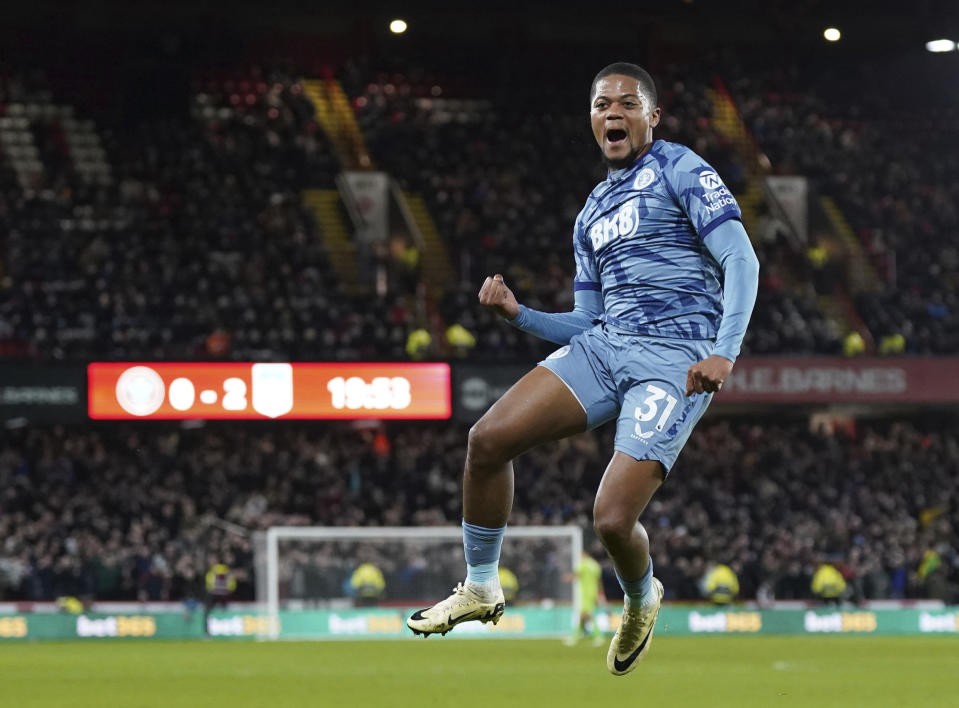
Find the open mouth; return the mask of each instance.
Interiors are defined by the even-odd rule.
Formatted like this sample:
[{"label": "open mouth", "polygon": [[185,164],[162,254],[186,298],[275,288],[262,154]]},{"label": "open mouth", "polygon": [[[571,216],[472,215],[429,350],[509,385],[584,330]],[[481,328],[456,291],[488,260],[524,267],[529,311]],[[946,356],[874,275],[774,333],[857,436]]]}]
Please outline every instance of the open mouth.
[{"label": "open mouth", "polygon": [[627,137],[627,132],[622,129],[611,129],[607,131],[606,136],[607,142],[611,145],[615,145],[624,143]]}]

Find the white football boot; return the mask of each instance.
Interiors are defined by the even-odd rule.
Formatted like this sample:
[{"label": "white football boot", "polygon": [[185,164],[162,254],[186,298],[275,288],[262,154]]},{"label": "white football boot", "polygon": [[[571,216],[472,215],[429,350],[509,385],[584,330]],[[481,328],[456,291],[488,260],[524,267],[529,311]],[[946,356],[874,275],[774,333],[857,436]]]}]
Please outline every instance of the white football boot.
[{"label": "white football boot", "polygon": [[624,602],[624,609],[621,623],[613,638],[608,651],[607,660],[608,670],[615,675],[625,675],[634,669],[643,659],[649,650],[664,591],[661,582],[653,577],[653,595],[652,599],[634,608],[628,602]]},{"label": "white football boot", "polygon": [[416,611],[407,621],[408,627],[416,634],[426,636],[435,633],[444,635],[461,622],[478,620],[483,623],[491,622],[497,624],[505,609],[505,600],[501,587],[497,589],[492,601],[476,594],[469,586],[459,583],[451,596],[429,608]]}]

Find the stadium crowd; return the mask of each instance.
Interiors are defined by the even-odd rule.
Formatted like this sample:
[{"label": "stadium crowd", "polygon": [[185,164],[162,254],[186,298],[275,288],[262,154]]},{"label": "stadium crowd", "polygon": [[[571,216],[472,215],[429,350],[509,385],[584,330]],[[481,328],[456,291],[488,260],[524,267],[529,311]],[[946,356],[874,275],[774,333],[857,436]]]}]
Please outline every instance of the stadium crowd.
[{"label": "stadium crowd", "polygon": [[95,179],[79,169],[65,132],[75,129],[71,108],[57,104],[48,87],[10,82],[5,87],[6,116],[4,140],[34,141],[40,157],[38,169],[19,174],[12,159],[0,159],[4,188],[0,192],[5,230],[5,286],[0,292],[0,346],[6,355],[42,359],[274,359],[402,358],[409,312],[393,300],[344,294],[325,254],[322,235],[299,195],[303,188],[331,186],[338,166],[298,82],[283,75],[244,78],[198,81],[190,113],[149,119],[130,130],[96,125],[110,169]]},{"label": "stadium crowd", "polygon": [[[323,234],[299,196],[304,188],[331,187],[339,166],[333,150],[316,121],[297,75],[253,70],[239,77],[215,76],[194,81],[188,112],[145,117],[134,126],[79,119],[42,80],[13,77],[0,86],[6,110],[0,128],[5,149],[0,155],[0,218],[5,219],[5,286],[0,292],[0,352],[39,360],[99,358],[235,359],[404,358],[406,337],[425,322],[398,292],[365,296],[344,293],[325,251]],[[581,114],[558,111],[534,126],[495,102],[430,97],[431,83],[400,83],[366,82],[353,103],[376,160],[404,185],[422,191],[452,251],[460,280],[437,306],[444,325],[460,324],[475,337],[474,355],[486,358],[532,359],[548,352],[550,346],[502,328],[492,315],[475,309],[475,290],[487,273],[503,272],[523,300],[534,307],[559,310],[571,307],[572,258],[568,231],[582,201],[602,173]],[[745,347],[751,353],[834,353],[841,334],[810,297],[785,287],[777,274],[790,260],[784,243],[772,241],[759,250],[764,266],[763,304]],[[665,113],[661,135],[692,145],[718,167],[734,190],[742,186],[743,170],[729,144],[709,126],[710,106],[703,85],[672,81],[662,91]],[[33,150],[35,159],[26,168],[19,157]]]},{"label": "stadium crowd", "polygon": [[[878,277],[874,286],[857,295],[855,306],[877,342],[886,337],[903,336],[907,353],[915,354],[954,354],[959,348],[959,255],[952,237],[959,225],[959,169],[953,153],[958,134],[955,107],[908,108],[882,95],[869,100],[861,96],[829,101],[808,83],[803,71],[742,72],[729,83],[745,122],[777,172],[804,175],[812,179],[820,192],[834,197],[870,259]],[[895,139],[895,150],[888,149],[890,139]]]},{"label": "stadium crowd", "polygon": [[[35,427],[4,431],[0,450],[0,599],[51,600],[63,595],[102,599],[157,600],[197,597],[199,578],[214,561],[230,565],[240,581],[236,599],[253,596],[252,531],[274,525],[456,525],[460,519],[459,481],[467,431],[460,424],[423,422],[361,428],[286,423],[267,430],[254,424],[211,424],[197,428],[163,424],[100,424],[83,428]],[[806,423],[732,419],[702,423],[644,516],[652,541],[656,571],[673,599],[699,598],[698,583],[710,563],[725,562],[739,575],[743,598],[809,599],[811,571],[825,559],[837,565],[847,577],[855,599],[928,597],[959,602],[959,530],[955,529],[959,440],[952,422],[863,422],[853,429],[812,431]],[[592,500],[611,445],[611,430],[604,429],[534,450],[517,461],[516,499],[511,524],[590,524]],[[413,592],[412,575],[425,572],[421,557],[370,550],[387,578],[387,597]],[[355,554],[319,553],[325,590],[340,597],[358,558]],[[544,580],[519,564],[520,598],[533,596]],[[432,580],[455,582],[456,576]]]}]

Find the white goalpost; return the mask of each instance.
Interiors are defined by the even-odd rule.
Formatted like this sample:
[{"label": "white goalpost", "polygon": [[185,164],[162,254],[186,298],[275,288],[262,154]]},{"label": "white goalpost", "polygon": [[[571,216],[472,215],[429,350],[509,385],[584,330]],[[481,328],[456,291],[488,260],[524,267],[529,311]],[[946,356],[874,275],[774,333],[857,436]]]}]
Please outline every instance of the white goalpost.
[{"label": "white goalpost", "polygon": [[[257,601],[261,618],[259,636],[264,639],[362,637],[413,637],[405,628],[405,613],[444,598],[465,575],[461,527],[272,527],[254,536]],[[506,529],[500,566],[506,577],[507,612],[498,631],[492,632],[492,625],[464,622],[451,636],[471,636],[494,633],[498,636],[564,636],[579,624],[579,585],[574,578],[583,548],[583,530],[576,526],[517,526]],[[363,584],[371,572],[374,580]]]}]

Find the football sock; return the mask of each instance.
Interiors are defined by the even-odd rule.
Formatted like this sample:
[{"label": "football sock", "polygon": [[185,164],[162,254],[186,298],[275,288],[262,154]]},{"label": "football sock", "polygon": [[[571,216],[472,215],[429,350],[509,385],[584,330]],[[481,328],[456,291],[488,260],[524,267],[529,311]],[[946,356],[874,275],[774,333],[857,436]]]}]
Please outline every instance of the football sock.
[{"label": "football sock", "polygon": [[646,572],[642,578],[635,580],[628,581],[623,579],[617,570],[615,572],[617,579],[626,597],[631,605],[643,602],[652,595],[653,563],[651,557],[648,563],[648,567]]},{"label": "football sock", "polygon": [[601,633],[598,624],[594,619],[590,619],[587,623],[584,629],[584,633],[591,638],[599,637]]},{"label": "football sock", "polygon": [[495,585],[498,581],[498,566],[502,543],[506,527],[490,528],[469,524],[464,520],[462,524],[464,547],[467,565],[467,581],[470,583]]}]

